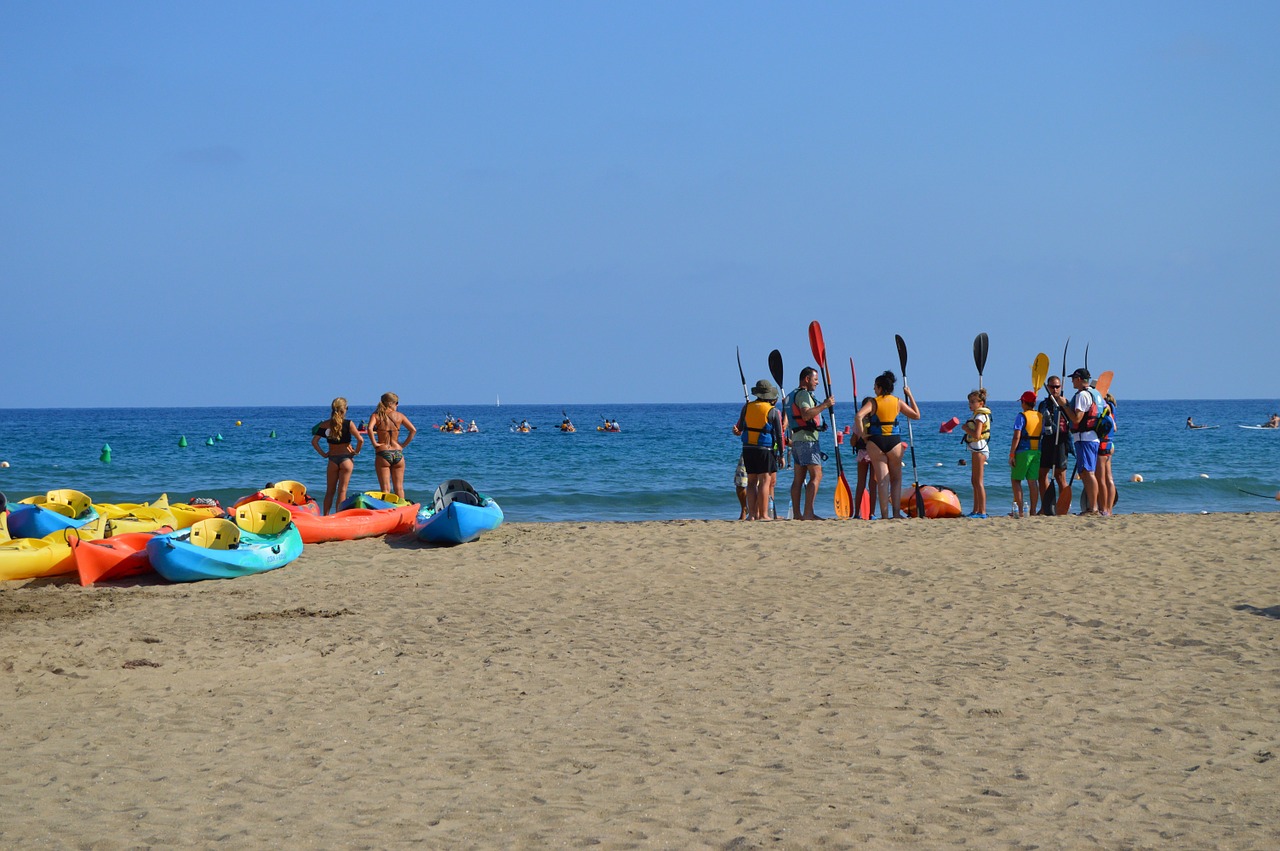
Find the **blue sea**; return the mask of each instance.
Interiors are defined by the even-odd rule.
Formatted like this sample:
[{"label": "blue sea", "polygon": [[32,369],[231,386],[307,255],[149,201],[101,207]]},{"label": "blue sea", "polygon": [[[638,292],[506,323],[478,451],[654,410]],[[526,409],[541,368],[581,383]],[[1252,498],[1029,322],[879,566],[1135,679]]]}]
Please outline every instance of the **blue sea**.
[{"label": "blue sea", "polygon": [[[402,406],[420,432],[407,451],[406,489],[412,500],[426,499],[445,478],[462,478],[499,501],[510,521],[614,521],[737,518],[738,505],[732,480],[740,445],[731,432],[740,404],[499,406]],[[211,496],[226,504],[275,480],[294,479],[304,482],[319,500],[324,493],[325,463],[310,447],[310,428],[329,414],[326,407],[0,409],[0,461],[0,489],[11,501],[64,486],[83,491],[99,502],[149,501],[165,491],[175,501]],[[1190,401],[1120,401],[1114,470],[1119,492],[1118,513],[1268,512],[1280,510],[1280,430],[1245,430],[1237,425],[1262,423],[1277,406],[1274,400]],[[914,426],[920,483],[946,485],[959,493],[967,511],[972,501],[967,456],[957,434],[939,434],[939,425],[953,416],[968,418],[965,402],[923,402],[924,418]],[[995,401],[993,408],[995,460],[986,471],[989,513],[1004,514],[1012,507],[1012,493],[1003,457],[1018,405]],[[829,432],[821,437],[829,459],[819,498],[820,513],[832,514],[835,457]],[[358,456],[351,491],[377,489],[371,451]],[[435,429],[449,414],[478,422],[480,434],[447,434]],[[557,430],[565,409],[580,430],[568,435]],[[528,419],[538,429],[527,434],[510,431],[512,420]],[[622,433],[597,432],[605,416],[620,421]],[[1184,428],[1187,416],[1220,428],[1194,431]],[[852,422],[852,405],[837,407],[839,426]],[[793,474],[781,471],[778,495],[783,500]],[[855,468],[845,446],[846,475],[853,485]],[[371,410],[352,408],[352,419],[367,418]],[[111,448],[110,462],[101,460],[104,444]]]}]

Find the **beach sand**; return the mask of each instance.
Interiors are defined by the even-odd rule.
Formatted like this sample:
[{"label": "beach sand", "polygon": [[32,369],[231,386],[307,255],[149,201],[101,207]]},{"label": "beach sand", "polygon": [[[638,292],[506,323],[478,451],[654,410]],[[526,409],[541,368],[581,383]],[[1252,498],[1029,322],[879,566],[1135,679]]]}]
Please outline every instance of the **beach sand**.
[{"label": "beach sand", "polygon": [[759,524],[704,522],[510,524],[474,543],[449,550],[384,539],[310,546],[296,564],[256,577],[181,585],[135,582],[83,589],[66,578],[0,586],[0,680],[3,686],[0,846],[110,849],[154,846],[360,848],[423,847],[790,848],[1280,848],[1280,516],[1244,515]]}]

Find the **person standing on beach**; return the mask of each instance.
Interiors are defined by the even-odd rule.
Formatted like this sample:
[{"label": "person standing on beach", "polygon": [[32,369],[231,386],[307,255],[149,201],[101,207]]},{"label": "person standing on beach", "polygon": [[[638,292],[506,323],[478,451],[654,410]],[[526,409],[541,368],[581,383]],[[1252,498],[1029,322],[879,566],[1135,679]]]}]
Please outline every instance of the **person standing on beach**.
[{"label": "person standing on beach", "polygon": [[921,414],[911,390],[904,384],[904,399],[892,396],[896,383],[894,372],[886,371],[876,378],[874,385],[875,397],[863,403],[855,417],[855,430],[865,439],[879,495],[881,518],[888,519],[891,511],[895,519],[903,518],[901,507],[902,469],[905,447],[898,426],[900,414],[914,420],[920,420]]},{"label": "person standing on beach", "polygon": [[1084,515],[1098,515],[1098,484],[1096,475],[1099,440],[1095,430],[1100,410],[1094,393],[1089,386],[1090,373],[1087,369],[1078,368],[1070,376],[1075,393],[1070,403],[1060,393],[1054,398],[1064,410],[1071,423],[1079,475],[1083,485],[1085,502]]},{"label": "person standing on beach", "polygon": [[[375,468],[380,488],[383,492],[394,493],[404,500],[404,473],[405,469],[404,450],[416,436],[416,429],[407,416],[398,411],[398,395],[389,392],[382,395],[379,404],[369,420],[369,429],[376,453]],[[403,427],[408,434],[402,442],[399,433]]]},{"label": "person standing on beach", "polygon": [[746,499],[748,520],[770,520],[768,506],[770,475],[776,473],[777,467],[776,453],[781,446],[782,434],[782,417],[776,405],[778,390],[770,381],[761,378],[750,391],[757,399],[744,404],[733,430],[742,439],[742,458],[747,474]]},{"label": "person standing on beach", "polygon": [[[1062,390],[1062,378],[1053,374],[1046,381],[1047,398],[1036,408],[1041,417],[1041,433],[1039,471],[1039,489],[1043,502],[1039,514],[1049,516],[1058,514],[1057,505],[1061,503],[1065,494],[1065,505],[1070,506],[1070,495],[1066,469],[1071,451],[1069,437],[1069,422],[1055,398]],[[1051,503],[1049,486],[1051,479],[1055,481],[1058,496]]]},{"label": "person standing on beach", "polygon": [[[864,420],[862,428],[854,431],[854,447],[857,463],[856,484],[854,496],[854,506],[855,516],[860,516],[863,494],[868,494],[868,516],[864,519],[870,519],[874,516],[878,494],[878,490],[873,468],[871,464],[867,441],[864,435],[869,431],[869,424]],[[866,397],[861,400],[860,409],[865,409],[874,403],[874,397]]]},{"label": "person standing on beach", "polygon": [[1117,492],[1112,469],[1112,458],[1114,454],[1114,441],[1113,436],[1116,429],[1115,412],[1115,398],[1109,392],[1104,398],[1106,405],[1099,419],[1097,429],[1099,440],[1097,473],[1099,493],[1098,498],[1098,511],[1105,516],[1111,516],[1117,496]]},{"label": "person standing on beach", "polygon": [[[789,397],[790,437],[794,475],[791,491],[792,515],[796,520],[822,520],[814,512],[814,504],[822,476],[822,462],[825,457],[819,448],[819,432],[827,428],[821,421],[822,411],[834,408],[835,400],[831,396],[819,404],[814,395],[819,380],[818,371],[813,367],[806,367],[800,371],[799,386]],[[803,493],[803,510],[800,505]]]},{"label": "person standing on beach", "polygon": [[971,483],[973,490],[973,510],[967,517],[981,519],[988,518],[984,477],[986,464],[990,456],[989,442],[991,430],[991,411],[986,405],[987,394],[984,388],[969,393],[967,398],[972,417],[963,424],[964,435],[963,440],[971,454]]},{"label": "person standing on beach", "polygon": [[[1035,391],[1025,391],[1020,398],[1022,410],[1015,418],[1009,460],[1011,471],[1011,482],[1017,517],[1025,517],[1026,510],[1036,514],[1036,507],[1039,501],[1039,489],[1038,480],[1041,438],[1043,421],[1040,413],[1035,409],[1037,397]],[[1029,500],[1024,508],[1022,483],[1027,481]]]},{"label": "person standing on beach", "polygon": [[[364,438],[346,417],[348,404],[346,398],[338,397],[331,401],[331,417],[313,428],[313,448],[323,457],[327,458],[326,471],[326,491],[323,504],[323,514],[329,515],[331,506],[336,507],[345,501],[348,484],[354,468],[354,457],[362,450]],[[327,442],[327,451],[320,449],[320,442],[323,437]],[[356,442],[355,450],[351,446],[353,437]]]}]

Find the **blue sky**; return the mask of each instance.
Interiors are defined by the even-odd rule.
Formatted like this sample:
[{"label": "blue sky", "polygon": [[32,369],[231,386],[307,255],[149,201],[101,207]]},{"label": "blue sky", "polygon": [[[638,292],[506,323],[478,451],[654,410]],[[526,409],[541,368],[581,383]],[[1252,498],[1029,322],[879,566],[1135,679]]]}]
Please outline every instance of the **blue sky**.
[{"label": "blue sky", "polygon": [[365,404],[390,388],[407,403],[731,401],[742,397],[733,350],[740,345],[750,382],[767,375],[768,350],[782,350],[790,384],[809,356],[806,325],[822,321],[839,397],[847,399],[849,356],[864,379],[896,365],[895,332],[910,345],[909,380],[922,399],[960,399],[976,382],[971,340],[984,330],[992,341],[983,383],[1000,398],[1017,398],[1038,350],[1058,368],[1067,337],[1074,369],[1088,341],[1092,369],[1113,369],[1119,398],[1280,397],[1274,356],[1280,256],[1280,5],[1273,3],[720,3],[0,3],[0,275],[7,406],[321,404],[337,394]]}]

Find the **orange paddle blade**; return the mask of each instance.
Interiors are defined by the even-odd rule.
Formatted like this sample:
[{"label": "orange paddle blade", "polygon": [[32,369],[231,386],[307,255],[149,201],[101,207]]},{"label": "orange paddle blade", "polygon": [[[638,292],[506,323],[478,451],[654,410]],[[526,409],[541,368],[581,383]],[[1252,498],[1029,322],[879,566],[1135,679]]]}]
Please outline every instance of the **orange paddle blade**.
[{"label": "orange paddle blade", "polygon": [[869,519],[871,511],[870,502],[870,491],[867,489],[863,491],[858,510],[858,517],[861,519]]},{"label": "orange paddle blade", "polygon": [[1114,376],[1114,372],[1108,369],[1100,374],[1096,384],[1096,388],[1103,396],[1107,395]]},{"label": "orange paddle blade", "polygon": [[820,325],[818,321],[814,320],[809,324],[809,338],[813,355],[819,365],[825,369],[826,362],[825,345]]},{"label": "orange paddle blade", "polygon": [[853,501],[852,493],[849,485],[845,477],[842,474],[838,479],[835,491],[835,512],[838,518],[846,519],[852,517]]}]

